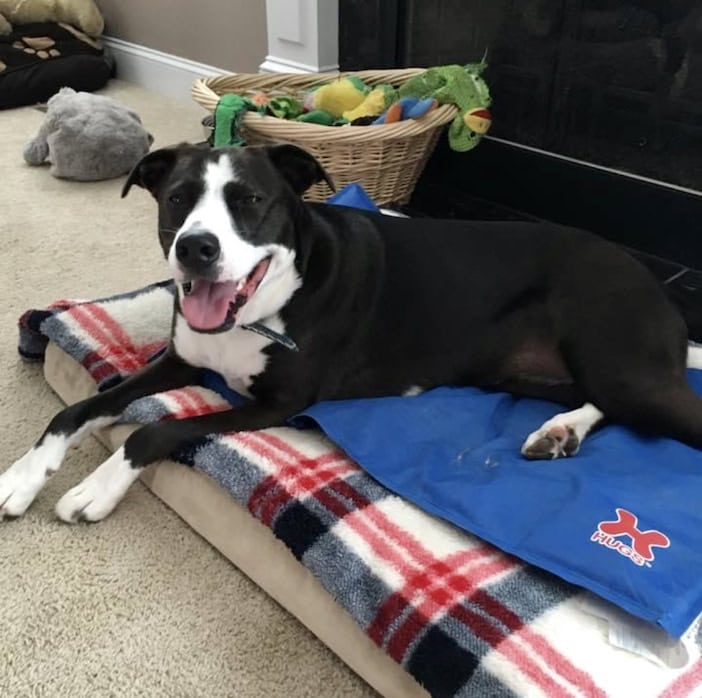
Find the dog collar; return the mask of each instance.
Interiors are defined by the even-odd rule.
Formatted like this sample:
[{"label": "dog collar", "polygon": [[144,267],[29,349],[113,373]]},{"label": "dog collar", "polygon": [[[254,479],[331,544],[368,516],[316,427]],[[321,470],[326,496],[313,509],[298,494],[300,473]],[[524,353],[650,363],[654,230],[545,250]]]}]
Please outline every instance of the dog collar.
[{"label": "dog collar", "polygon": [[276,332],[260,322],[256,322],[248,324],[242,325],[240,328],[254,332],[275,342],[292,351],[299,352],[299,347],[290,337]]}]

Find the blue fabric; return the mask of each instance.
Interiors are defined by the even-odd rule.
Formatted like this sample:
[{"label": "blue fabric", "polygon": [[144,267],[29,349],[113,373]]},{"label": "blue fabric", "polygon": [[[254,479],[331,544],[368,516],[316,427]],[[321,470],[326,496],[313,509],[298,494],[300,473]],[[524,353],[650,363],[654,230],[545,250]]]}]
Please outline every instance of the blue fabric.
[{"label": "blue fabric", "polygon": [[222,375],[217,372],[204,368],[201,372],[199,382],[201,386],[217,392],[220,396],[234,407],[240,407],[250,402],[249,399],[241,395],[229,387]]},{"label": "blue fabric", "polygon": [[[527,561],[593,591],[638,616],[680,637],[702,610],[702,452],[667,438],[643,436],[620,426],[608,425],[586,438],[577,456],[553,461],[529,461],[520,456],[520,447],[527,435],[564,408],[549,402],[515,398],[505,393],[488,393],[472,388],[439,388],[416,397],[339,401],[316,404],[294,420],[295,426],[309,426],[311,420],[379,482],[419,506]],[[652,547],[655,557],[650,562],[630,559],[634,538],[622,533],[609,541],[625,553],[591,540],[601,522],[616,521],[618,507],[638,516],[638,529],[660,531],[669,538],[670,547]],[[689,371],[694,389],[702,395],[702,371]]]},{"label": "blue fabric", "polygon": [[360,184],[356,183],[351,183],[342,189],[331,197],[327,199],[327,203],[378,212],[379,208],[375,204]]}]

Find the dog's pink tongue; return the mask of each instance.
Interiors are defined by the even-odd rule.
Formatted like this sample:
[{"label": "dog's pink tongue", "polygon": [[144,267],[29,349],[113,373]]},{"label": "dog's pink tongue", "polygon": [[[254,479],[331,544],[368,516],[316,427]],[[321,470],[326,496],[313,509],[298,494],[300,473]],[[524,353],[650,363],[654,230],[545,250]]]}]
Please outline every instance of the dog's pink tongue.
[{"label": "dog's pink tongue", "polygon": [[181,309],[189,325],[195,329],[206,330],[216,329],[226,321],[230,304],[236,296],[236,284],[230,281],[217,283],[213,283],[198,279],[194,284],[192,292],[181,299]]}]

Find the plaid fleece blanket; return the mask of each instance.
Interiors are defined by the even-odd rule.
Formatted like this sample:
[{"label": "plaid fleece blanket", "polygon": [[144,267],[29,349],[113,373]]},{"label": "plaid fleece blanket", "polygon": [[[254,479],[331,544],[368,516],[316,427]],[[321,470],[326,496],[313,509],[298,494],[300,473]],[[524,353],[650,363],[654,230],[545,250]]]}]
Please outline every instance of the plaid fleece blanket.
[{"label": "plaid fleece blanket", "polygon": [[[698,640],[685,650],[677,645],[651,659],[613,645],[645,644],[642,637],[632,639],[630,627],[618,612],[559,579],[523,563],[425,513],[380,486],[319,432],[277,428],[258,432],[213,435],[173,455],[177,459],[206,473],[275,533],[347,611],[381,649],[399,663],[434,696],[652,697],[702,696],[702,660],[697,658]],[[88,370],[102,391],[144,365],[164,348],[169,333],[173,288],[169,281],[93,302],[59,301],[46,310],[27,311],[20,320],[20,352],[26,359],[41,360],[48,340],[54,342]],[[202,384],[160,394],[133,402],[123,420],[140,423],[186,417],[229,408],[229,403],[205,379]]]}]

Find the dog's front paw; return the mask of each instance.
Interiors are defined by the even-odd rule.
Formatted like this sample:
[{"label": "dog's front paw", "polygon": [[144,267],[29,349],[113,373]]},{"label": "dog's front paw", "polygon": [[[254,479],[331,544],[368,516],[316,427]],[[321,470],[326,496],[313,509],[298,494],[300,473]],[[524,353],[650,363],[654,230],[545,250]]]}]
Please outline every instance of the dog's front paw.
[{"label": "dog's front paw", "polygon": [[533,460],[542,459],[553,459],[576,454],[580,446],[580,440],[572,427],[559,424],[550,424],[546,423],[542,428],[529,435],[522,447],[521,452],[525,457]]},{"label": "dog's front paw", "polygon": [[88,477],[77,486],[66,492],[56,505],[55,512],[60,519],[68,523],[77,523],[81,521],[92,522],[100,521],[108,515],[116,505],[118,501],[111,501],[101,484],[93,481]]},{"label": "dog's front paw", "polygon": [[56,516],[67,523],[77,523],[81,521],[92,522],[100,521],[110,514],[122,498],[133,481],[138,477],[140,469],[131,467],[130,462],[124,458],[124,449],[122,447],[78,485],[70,490],[60,499],[55,508]]},{"label": "dog's front paw", "polygon": [[21,516],[31,504],[52,472],[43,465],[41,456],[36,448],[28,452],[7,469],[4,473],[0,474],[0,521]]}]

